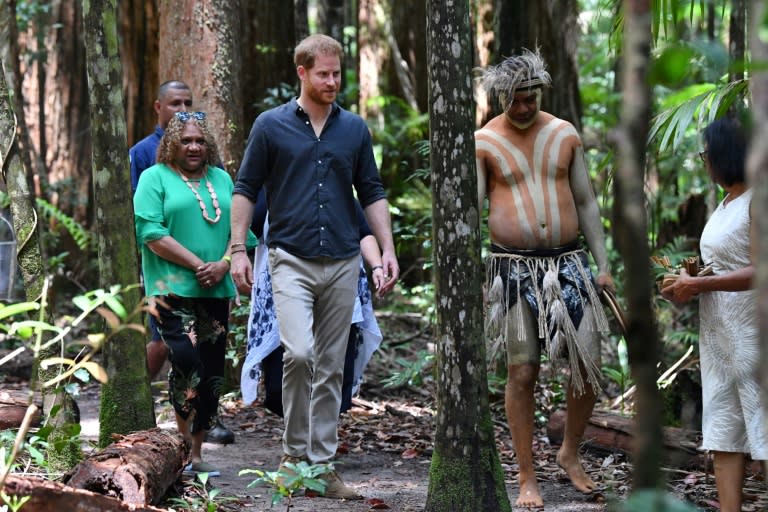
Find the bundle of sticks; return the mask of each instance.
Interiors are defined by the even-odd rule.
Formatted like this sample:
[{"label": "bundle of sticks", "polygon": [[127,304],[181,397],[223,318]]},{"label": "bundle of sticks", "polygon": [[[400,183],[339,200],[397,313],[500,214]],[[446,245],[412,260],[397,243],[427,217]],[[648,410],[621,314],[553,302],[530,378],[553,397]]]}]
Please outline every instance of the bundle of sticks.
[{"label": "bundle of sticks", "polygon": [[679,268],[684,268],[689,275],[694,276],[705,276],[713,273],[713,269],[711,265],[702,265],[698,256],[692,256],[683,259],[677,269],[672,265],[668,256],[651,256],[651,261],[656,265],[663,267],[666,272],[661,279],[661,288],[664,288],[676,280],[679,276]]}]

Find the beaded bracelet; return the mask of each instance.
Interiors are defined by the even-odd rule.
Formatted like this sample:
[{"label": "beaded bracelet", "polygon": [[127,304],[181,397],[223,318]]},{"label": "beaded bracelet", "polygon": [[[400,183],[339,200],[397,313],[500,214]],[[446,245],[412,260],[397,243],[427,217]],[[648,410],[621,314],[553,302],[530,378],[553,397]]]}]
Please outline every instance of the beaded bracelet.
[{"label": "beaded bracelet", "polygon": [[381,268],[383,272],[383,265],[378,265],[371,267],[371,273],[376,272],[374,271]]}]

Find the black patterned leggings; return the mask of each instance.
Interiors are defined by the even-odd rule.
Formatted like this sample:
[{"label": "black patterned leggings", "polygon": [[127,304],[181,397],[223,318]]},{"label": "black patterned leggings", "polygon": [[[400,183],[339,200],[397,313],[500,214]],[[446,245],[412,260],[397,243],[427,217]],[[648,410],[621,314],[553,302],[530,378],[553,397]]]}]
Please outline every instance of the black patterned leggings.
[{"label": "black patterned leggings", "polygon": [[177,414],[186,420],[190,420],[190,431],[210,430],[213,426],[218,408],[218,400],[224,376],[226,341],[228,331],[229,299],[209,298],[186,298],[174,296],[158,297],[158,329],[164,343],[168,346],[171,369],[169,376],[169,392],[170,400]]}]

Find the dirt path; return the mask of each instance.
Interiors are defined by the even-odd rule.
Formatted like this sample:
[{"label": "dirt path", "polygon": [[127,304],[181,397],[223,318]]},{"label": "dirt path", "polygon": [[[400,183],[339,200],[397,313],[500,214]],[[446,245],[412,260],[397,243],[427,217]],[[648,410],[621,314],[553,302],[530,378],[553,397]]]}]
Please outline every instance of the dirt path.
[{"label": "dirt path", "polygon": [[[360,402],[362,406],[354,407],[343,419],[340,430],[339,471],[347,483],[366,497],[363,501],[342,501],[320,498],[296,497],[290,510],[294,512],[358,512],[382,509],[400,512],[423,511],[427,499],[428,475],[431,453],[431,412],[403,401],[389,400],[382,402]],[[234,502],[220,502],[223,511],[287,511],[286,499],[272,509],[270,488],[260,486],[247,488],[256,475],[237,476],[241,469],[276,470],[281,454],[282,420],[259,406],[247,407],[225,402],[223,422],[236,433],[236,443],[224,446],[207,443],[203,446],[204,459],[220,469],[222,476],[211,479],[211,486],[221,489],[222,495],[237,498]],[[546,504],[544,511],[603,511],[604,504],[596,501],[597,496],[584,496],[573,489],[564,479],[564,474],[545,459],[540,470],[542,477],[541,488]],[[85,389],[78,401],[81,409],[84,438],[94,440],[98,433],[98,387]],[[158,424],[164,428],[176,428],[167,418],[167,409],[158,398]],[[508,478],[513,479],[516,467],[502,449],[502,458]],[[510,499],[514,501],[517,494],[517,483],[510,480],[507,487]]]}]

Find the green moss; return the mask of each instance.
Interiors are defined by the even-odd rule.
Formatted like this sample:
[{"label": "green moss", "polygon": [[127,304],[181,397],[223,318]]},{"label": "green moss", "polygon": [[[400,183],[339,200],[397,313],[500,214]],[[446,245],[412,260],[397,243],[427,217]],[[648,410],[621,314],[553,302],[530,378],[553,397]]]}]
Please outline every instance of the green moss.
[{"label": "green moss", "polygon": [[[475,455],[476,459],[467,461],[467,457],[443,457],[437,449],[433,455],[430,471],[429,489],[426,512],[438,512],[479,510],[512,511],[506,491],[502,470],[494,446],[484,448],[480,448]],[[477,470],[476,475],[471,471],[474,464]]]}]

